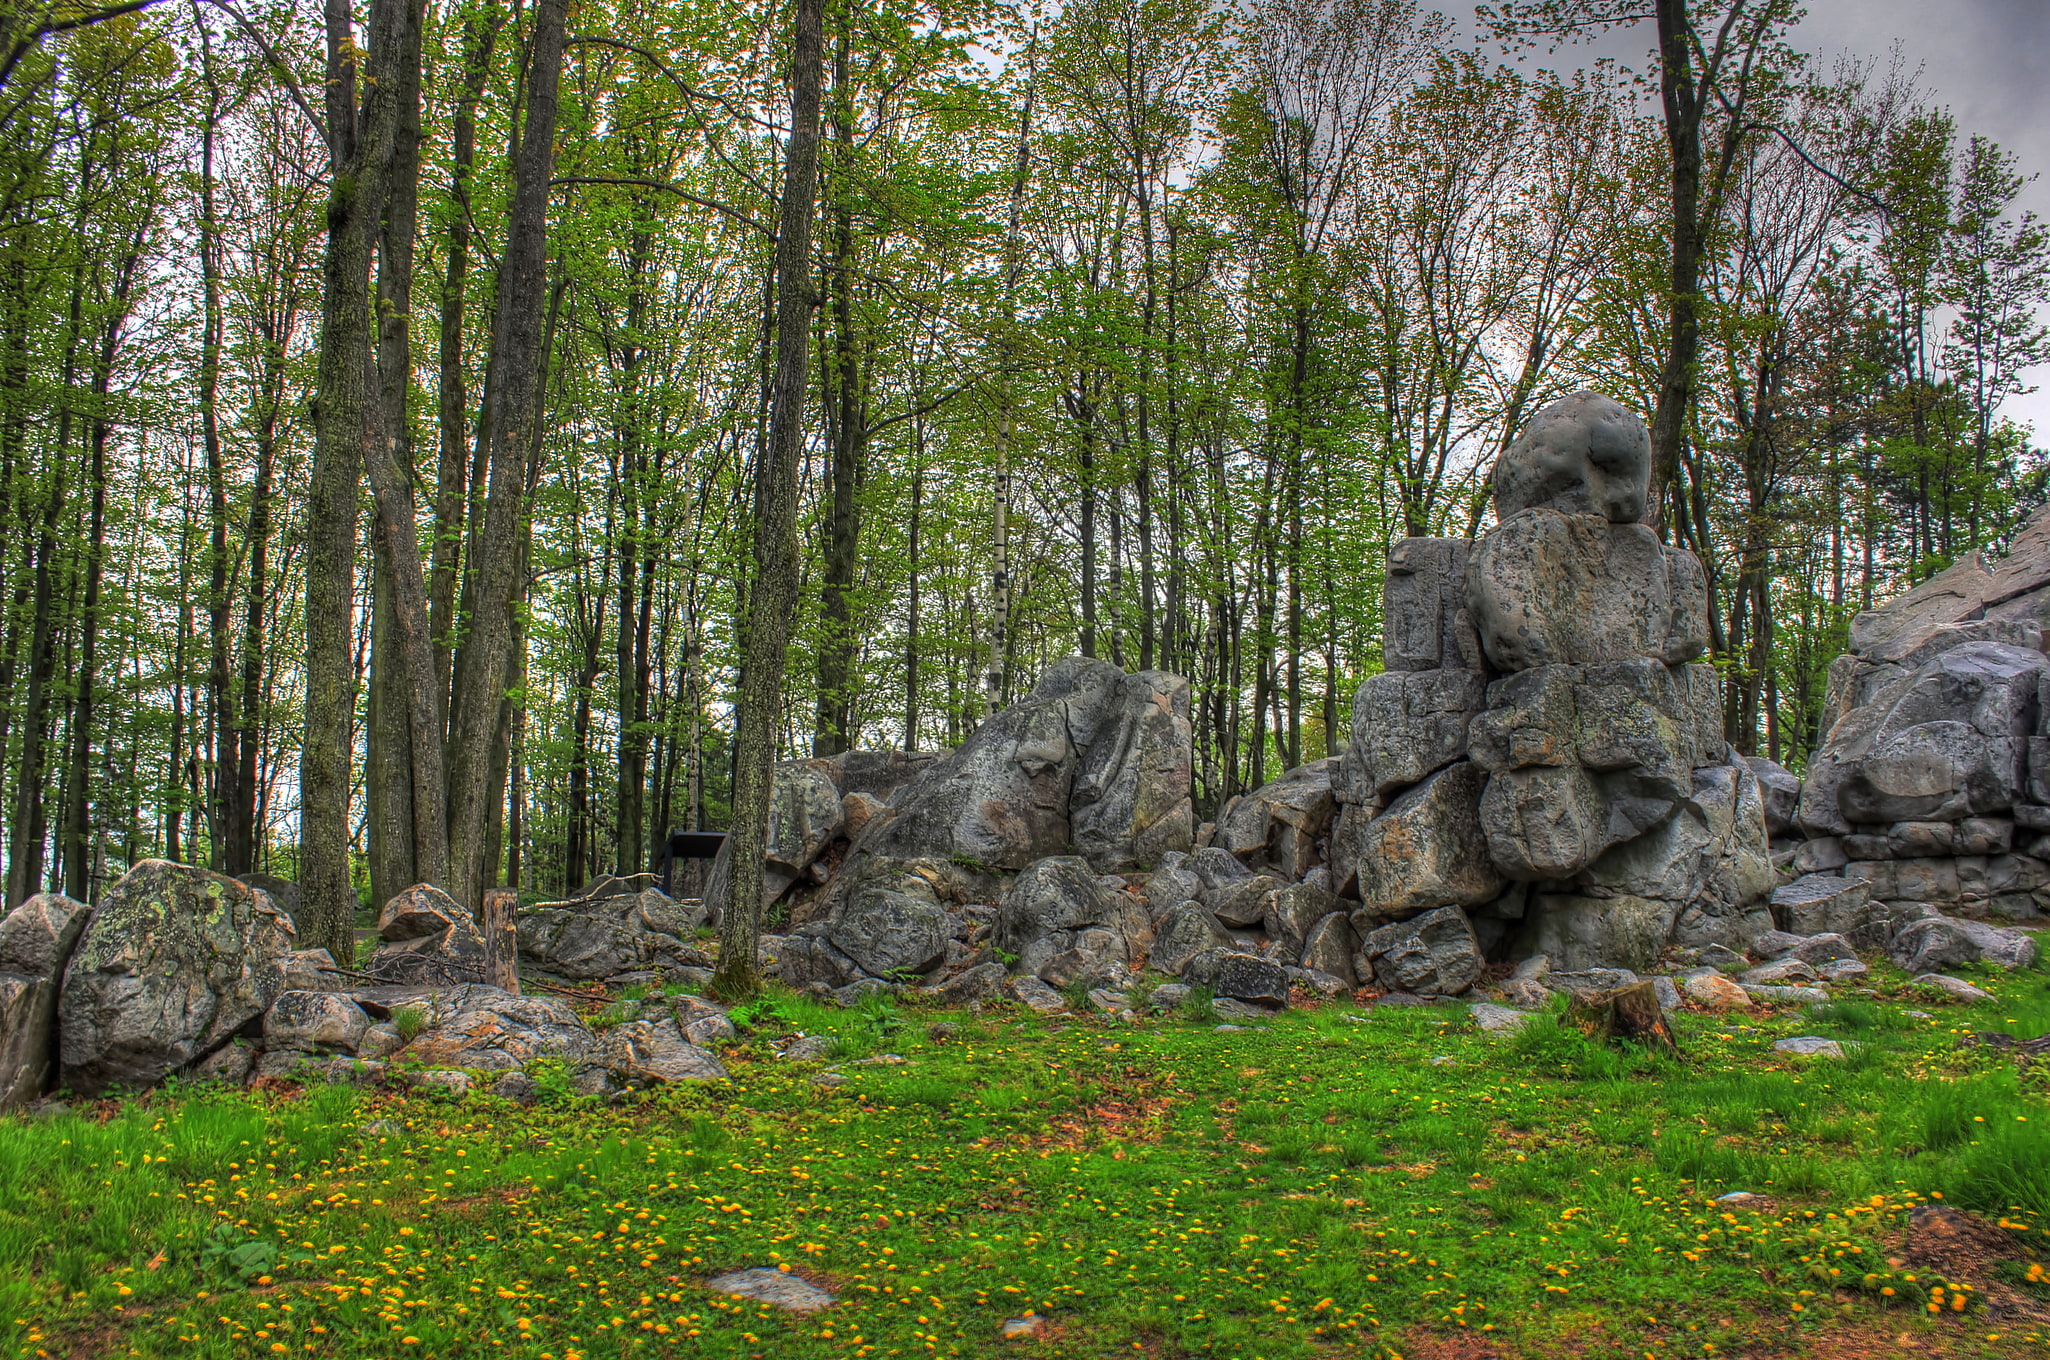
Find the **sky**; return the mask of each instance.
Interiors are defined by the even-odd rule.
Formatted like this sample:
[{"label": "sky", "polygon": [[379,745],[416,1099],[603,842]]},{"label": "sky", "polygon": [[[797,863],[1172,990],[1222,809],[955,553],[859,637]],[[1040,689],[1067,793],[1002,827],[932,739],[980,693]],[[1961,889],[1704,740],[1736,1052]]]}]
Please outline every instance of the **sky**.
[{"label": "sky", "polygon": [[[1980,132],[2015,154],[2020,172],[2038,177],[2023,190],[2019,206],[2050,220],[2050,0],[1806,0],[1807,15],[1796,34],[1797,44],[1825,60],[1840,54],[1887,63],[1897,45],[1907,71],[1917,70],[1927,103],[1951,110],[1961,137]],[[2009,400],[2006,414],[2034,429],[2037,446],[2050,445],[2050,364],[2030,372],[2027,379],[2042,390]],[[1641,33],[1615,33],[1582,51],[1615,58],[1640,70],[1648,65],[1649,23]],[[1572,59],[1563,52],[1545,62],[1565,66]]]}]

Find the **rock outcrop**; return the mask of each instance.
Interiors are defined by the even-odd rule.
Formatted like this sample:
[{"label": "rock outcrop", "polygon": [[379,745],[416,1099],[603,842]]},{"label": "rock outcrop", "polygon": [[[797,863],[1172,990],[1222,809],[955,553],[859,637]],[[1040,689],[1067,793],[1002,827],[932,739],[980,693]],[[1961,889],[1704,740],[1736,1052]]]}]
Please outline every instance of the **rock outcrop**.
[{"label": "rock outcrop", "polygon": [[59,894],[35,894],[0,921],[0,1112],[39,1098],[49,1089],[56,1070],[58,1003],[64,971],[90,916],[87,907]]},{"label": "rock outcrop", "polygon": [[[1720,680],[1697,660],[1708,638],[1704,574],[1690,553],[1664,546],[1641,520],[1648,495],[1649,443],[1640,421],[1606,398],[1580,392],[1540,411],[1493,471],[1499,525],[1477,541],[1408,539],[1392,550],[1384,603],[1386,672],[1363,683],[1355,699],[1353,736],[1334,786],[1340,809],[1331,842],[1333,888],[1357,897],[1368,965],[1385,927],[1453,910],[1479,952],[1498,957],[1545,953],[1565,969],[1648,967],[1670,944],[1740,944],[1771,924],[1762,903],[1775,887],[1760,776],[1723,741]],[[1435,989],[1462,974],[1419,964],[1405,969]]]}]

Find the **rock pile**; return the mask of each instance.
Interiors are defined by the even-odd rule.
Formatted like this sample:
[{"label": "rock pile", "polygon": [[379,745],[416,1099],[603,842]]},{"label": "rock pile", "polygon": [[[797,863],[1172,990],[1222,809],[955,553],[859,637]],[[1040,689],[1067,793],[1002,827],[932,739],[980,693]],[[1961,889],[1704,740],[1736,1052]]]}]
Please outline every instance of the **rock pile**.
[{"label": "rock pile", "polygon": [[1637,419],[1608,399],[1581,392],[1543,410],[1494,469],[1498,526],[1479,540],[1408,539],[1391,552],[1384,598],[1386,672],[1363,683],[1355,699],[1353,738],[1334,778],[1333,887],[1362,904],[1353,921],[1362,938],[1429,914],[1441,936],[1463,924],[1487,957],[1545,955],[1568,969],[1649,967],[1669,945],[1739,947],[1772,924],[1763,903],[1775,885],[1758,777],[1721,738],[1721,691],[1714,668],[1694,662],[1706,648],[1706,590],[1692,554],[1662,545],[1643,520],[1648,486],[1650,442]]}]

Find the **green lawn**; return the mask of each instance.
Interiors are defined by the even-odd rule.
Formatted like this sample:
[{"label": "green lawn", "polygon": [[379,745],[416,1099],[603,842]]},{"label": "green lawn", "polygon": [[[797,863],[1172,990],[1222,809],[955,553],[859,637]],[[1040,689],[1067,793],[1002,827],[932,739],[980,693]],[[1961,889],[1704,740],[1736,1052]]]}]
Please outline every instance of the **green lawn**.
[{"label": "green lawn", "polygon": [[[785,996],[727,1056],[732,1084],[664,1091],[615,1107],[560,1096],[532,1108],[335,1087],[244,1092],[192,1088],[39,1120],[0,1119],[0,1344],[9,1355],[444,1357],[787,1356],[1329,1356],[2034,1355],[2049,1354],[2050,1062],[1956,1042],[1967,1031],[2050,1031],[2050,975],[1979,978],[2000,1000],[1970,1008],[1909,994],[1889,972],[1876,999],[1731,1020],[1682,1014],[1680,1060],[1593,1047],[1545,1018],[1509,1041],[1470,1029],[1463,1008],[1302,1010],[1238,1034],[1185,1015],[1144,1022],[821,1007]],[[780,1262],[841,1294],[841,1304],[805,1319],[770,1313],[705,1290],[711,1273]],[[1907,1210],[1937,1199],[2011,1226],[1945,1261],[1904,1259]],[[844,1086],[769,1054],[767,1036],[798,1030],[840,1033]],[[1828,1034],[1860,1045],[1843,1061],[1772,1056],[1772,1038]],[[1033,1339],[1000,1341],[1002,1323],[1031,1314],[1045,1321]],[[1731,1190],[1768,1196],[1744,1208],[1712,1202]],[[904,1055],[903,1065],[851,1061],[881,1051]]]}]

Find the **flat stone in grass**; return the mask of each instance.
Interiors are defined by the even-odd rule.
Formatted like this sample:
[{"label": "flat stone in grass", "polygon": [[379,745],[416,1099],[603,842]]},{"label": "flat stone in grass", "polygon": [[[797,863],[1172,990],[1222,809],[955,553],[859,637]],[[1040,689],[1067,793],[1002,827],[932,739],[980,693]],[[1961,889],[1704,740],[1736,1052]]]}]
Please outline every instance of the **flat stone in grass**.
[{"label": "flat stone in grass", "polygon": [[1831,999],[1827,991],[1818,987],[1758,985],[1744,985],[1743,990],[1754,999],[1779,1004],[1809,1004],[1826,1002]]},{"label": "flat stone in grass", "polygon": [[1819,1037],[1796,1037],[1776,1041],[1773,1046],[1773,1052],[1805,1057],[1823,1056],[1840,1058],[1844,1056],[1843,1047],[1838,1041]]},{"label": "flat stone in grass", "polygon": [[1469,1006],[1469,1011],[1477,1026],[1483,1030],[1491,1033],[1510,1034],[1521,1030],[1530,1021],[1531,1013],[1489,1003],[1475,1003]]},{"label": "flat stone in grass", "polygon": [[798,1277],[776,1268],[751,1268],[714,1277],[708,1283],[710,1288],[729,1295],[747,1298],[794,1313],[809,1314],[831,1306],[836,1300],[834,1296]]},{"label": "flat stone in grass", "polygon": [[1941,991],[1966,1002],[1990,1001],[1995,999],[1992,994],[1961,979],[1952,976],[1928,972],[1912,979],[1913,984]]}]

